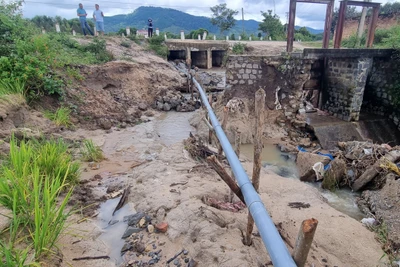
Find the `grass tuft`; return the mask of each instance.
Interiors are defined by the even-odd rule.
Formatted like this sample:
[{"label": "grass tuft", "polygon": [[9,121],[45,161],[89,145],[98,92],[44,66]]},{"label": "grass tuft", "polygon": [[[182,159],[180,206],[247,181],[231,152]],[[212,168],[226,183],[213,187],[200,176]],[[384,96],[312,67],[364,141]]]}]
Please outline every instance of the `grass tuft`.
[{"label": "grass tuft", "polygon": [[72,126],[74,126],[73,125],[70,118],[71,111],[69,108],[65,107],[59,107],[54,113],[50,111],[45,111],[45,117],[46,117],[51,120],[58,126],[63,126],[68,128]]},{"label": "grass tuft", "polygon": [[84,140],[83,143],[83,147],[81,148],[82,158],[85,161],[93,161],[98,162],[104,159],[104,156],[102,151],[101,148],[95,145],[92,140]]}]

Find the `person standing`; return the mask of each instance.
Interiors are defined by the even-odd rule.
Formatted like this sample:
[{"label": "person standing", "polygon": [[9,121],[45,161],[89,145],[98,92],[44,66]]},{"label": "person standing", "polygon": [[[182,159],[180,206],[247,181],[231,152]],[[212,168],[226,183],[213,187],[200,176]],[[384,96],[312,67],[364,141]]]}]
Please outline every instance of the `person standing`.
[{"label": "person standing", "polygon": [[99,5],[97,3],[95,6],[95,11],[93,13],[93,17],[96,23],[96,27],[97,31],[101,33],[101,35],[104,35],[104,16],[103,12],[99,9]]},{"label": "person standing", "polygon": [[153,23],[151,18],[149,18],[148,21],[148,38],[151,38],[153,34]]},{"label": "person standing", "polygon": [[81,26],[84,36],[86,36],[86,32],[85,27],[93,37],[93,35],[94,35],[89,26],[86,19],[87,14],[85,10],[84,11],[83,6],[80,2],[79,4],[79,8],[77,10],[77,15],[79,18]]}]

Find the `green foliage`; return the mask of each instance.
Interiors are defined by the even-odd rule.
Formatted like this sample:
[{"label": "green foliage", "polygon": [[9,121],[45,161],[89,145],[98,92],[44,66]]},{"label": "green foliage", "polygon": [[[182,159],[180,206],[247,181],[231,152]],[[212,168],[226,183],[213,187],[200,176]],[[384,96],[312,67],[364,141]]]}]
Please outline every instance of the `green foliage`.
[{"label": "green foliage", "polygon": [[200,28],[196,30],[193,30],[188,34],[184,37],[187,39],[198,39],[198,36],[199,34],[202,39],[204,32],[207,32],[208,35],[208,31],[206,29]]},{"label": "green foliage", "polygon": [[59,107],[54,113],[50,111],[46,111],[44,116],[51,120],[58,126],[64,126],[68,128],[72,126],[73,125],[70,118],[71,111],[69,108],[65,107]]},{"label": "green foliage", "polygon": [[84,140],[83,145],[83,146],[81,149],[82,159],[85,161],[89,161],[89,162],[93,161],[98,162],[104,159],[104,156],[102,151],[101,148],[95,145],[92,140]]},{"label": "green foliage", "polygon": [[25,96],[26,91],[25,82],[21,80],[8,81],[0,80],[0,98],[5,98],[3,97],[8,96],[14,94],[20,94],[24,96]]},{"label": "green foliage", "polygon": [[246,46],[246,44],[240,43],[235,43],[232,48],[232,52],[235,54],[239,55],[244,53]]},{"label": "green foliage", "polygon": [[[122,28],[117,31],[117,35],[121,36],[122,34],[126,35],[126,28]],[[130,31],[130,35],[136,35],[137,31],[137,28],[133,27],[129,27]]]},{"label": "green foliage", "polygon": [[[65,212],[66,205],[70,198],[73,190],[69,182],[75,182],[79,165],[72,163],[71,158],[66,151],[66,145],[61,141],[20,141],[19,146],[17,141],[13,136],[10,143],[10,155],[0,167],[0,204],[12,211],[13,215],[10,230],[11,236],[8,244],[0,249],[0,253],[9,265],[5,266],[26,266],[28,251],[33,248],[35,261],[39,262],[42,257],[52,252],[64,226],[69,213]],[[17,239],[25,240],[24,245],[28,244],[24,251],[16,247]],[[40,264],[29,264],[38,266]]]},{"label": "green foliage", "polygon": [[161,36],[153,36],[153,37],[148,39],[149,43],[149,49],[152,50],[158,55],[164,58],[166,58],[168,55],[169,51],[167,47],[164,43],[164,37],[160,35]]},{"label": "green foliage", "polygon": [[261,12],[262,16],[264,17],[262,22],[259,25],[259,30],[263,32],[268,36],[270,36],[272,40],[284,40],[285,36],[284,32],[284,28],[280,20],[278,15],[274,14],[273,16],[272,14],[272,10],[268,10],[268,14],[267,12]]},{"label": "green foliage", "polygon": [[95,38],[92,42],[84,46],[82,50],[85,52],[89,52],[94,54],[98,62],[101,63],[107,62],[112,60],[113,58],[112,54],[109,53],[106,49],[106,44],[105,40],[97,38]]},{"label": "green foliage", "polygon": [[234,16],[238,14],[238,11],[227,8],[227,4],[223,3],[210,8],[210,9],[213,14],[212,13],[211,23],[219,27],[220,31],[221,34],[226,31],[230,29],[234,26],[236,22],[234,18]]},{"label": "green foliage", "polygon": [[119,44],[124,47],[129,48],[131,47],[131,43],[125,40],[124,40]]}]

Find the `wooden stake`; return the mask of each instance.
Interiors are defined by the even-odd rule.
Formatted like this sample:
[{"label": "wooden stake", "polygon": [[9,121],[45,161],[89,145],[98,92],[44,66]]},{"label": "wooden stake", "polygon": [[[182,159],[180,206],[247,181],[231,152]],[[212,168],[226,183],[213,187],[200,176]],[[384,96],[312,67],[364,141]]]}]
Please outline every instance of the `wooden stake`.
[{"label": "wooden stake", "polygon": [[296,241],[295,246],[293,253],[293,258],[295,262],[298,267],[302,267],[305,266],[305,265],[309,251],[311,247],[315,232],[319,221],[313,218],[311,219],[305,220],[303,221]]},{"label": "wooden stake", "polygon": [[[224,131],[226,130],[226,127],[228,119],[228,108],[226,107],[224,107],[223,115],[222,124],[221,126]],[[220,143],[218,143],[218,155],[221,156],[223,151],[222,147]]]},{"label": "wooden stake", "polygon": [[[240,133],[236,128],[235,135],[235,152],[238,158],[240,158],[240,153],[241,137]],[[234,192],[231,189],[230,193],[229,200],[232,204],[233,202],[234,196]],[[233,171],[231,171],[231,172],[231,176],[233,179],[234,175]]]},{"label": "wooden stake", "polygon": [[[263,146],[263,141],[262,136],[264,120],[265,100],[266,95],[264,90],[261,88],[255,93],[255,112],[256,122],[255,126],[254,147],[254,154],[253,167],[252,182],[255,189],[258,193],[260,181],[261,159],[261,154]],[[249,211],[248,216],[248,222],[246,235],[245,240],[245,244],[249,246],[252,244],[251,236],[253,229],[254,221]]]},{"label": "wooden stake", "polygon": [[235,181],[226,171],[222,165],[214,155],[207,157],[207,161],[210,165],[219,175],[226,183],[233,192],[237,195],[240,200],[244,203],[244,198],[242,194],[241,190]]}]

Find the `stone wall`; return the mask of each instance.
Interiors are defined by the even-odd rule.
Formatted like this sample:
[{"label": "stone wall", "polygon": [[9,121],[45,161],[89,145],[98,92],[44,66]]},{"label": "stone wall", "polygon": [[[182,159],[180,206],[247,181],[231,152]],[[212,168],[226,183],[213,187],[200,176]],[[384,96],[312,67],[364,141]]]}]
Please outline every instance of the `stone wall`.
[{"label": "stone wall", "polygon": [[400,109],[395,107],[393,95],[391,95],[396,84],[400,84],[400,74],[399,76],[400,65],[400,61],[391,60],[391,58],[375,58],[370,73],[368,77],[364,95],[363,104],[362,109],[367,112],[383,116],[386,116],[393,120],[393,121],[400,130]]},{"label": "stone wall", "polygon": [[346,121],[358,121],[364,94],[364,89],[366,85],[367,77],[372,65],[372,58],[328,58],[325,70],[325,86],[324,91],[323,108],[335,116]]},{"label": "stone wall", "polygon": [[283,109],[287,118],[293,120],[295,119],[297,112],[303,108],[302,104],[303,85],[309,79],[311,66],[314,60],[294,57],[266,56],[229,56],[227,63],[227,88],[225,94],[228,100],[234,97],[239,97],[253,99],[256,91],[261,87],[265,89],[266,93],[266,106],[270,109]]}]

